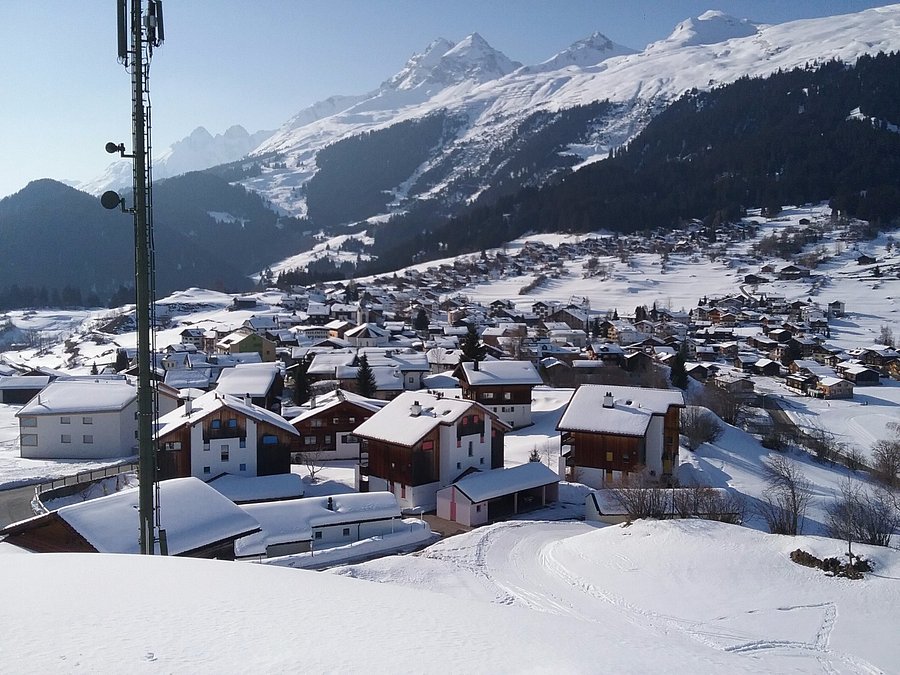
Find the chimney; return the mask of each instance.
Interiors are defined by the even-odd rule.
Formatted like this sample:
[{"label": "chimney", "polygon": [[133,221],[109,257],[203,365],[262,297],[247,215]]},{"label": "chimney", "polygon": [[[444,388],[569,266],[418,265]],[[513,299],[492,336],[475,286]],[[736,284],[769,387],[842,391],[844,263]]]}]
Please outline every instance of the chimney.
[{"label": "chimney", "polygon": [[252,406],[252,398],[250,394],[249,393],[245,393],[244,398],[244,404],[248,406]]},{"label": "chimney", "polygon": [[416,417],[420,416],[422,408],[418,400],[416,400],[410,407],[410,414],[412,417]]},{"label": "chimney", "polygon": [[334,512],[334,508],[333,499],[330,495],[327,500],[327,509]]},{"label": "chimney", "polygon": [[184,400],[184,416],[187,417],[191,415],[193,410],[192,405],[192,399],[190,396]]},{"label": "chimney", "polygon": [[605,408],[614,408],[614,400],[613,396],[611,392],[607,392],[604,396],[602,406]]},{"label": "chimney", "polygon": [[474,371],[479,371],[479,360],[477,359],[475,359],[473,363],[474,363],[473,368]]}]

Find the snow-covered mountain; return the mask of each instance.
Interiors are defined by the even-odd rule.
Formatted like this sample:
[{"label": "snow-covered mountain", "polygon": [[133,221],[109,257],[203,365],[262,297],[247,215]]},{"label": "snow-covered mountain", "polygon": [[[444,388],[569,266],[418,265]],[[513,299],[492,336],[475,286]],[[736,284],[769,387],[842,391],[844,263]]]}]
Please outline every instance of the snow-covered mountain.
[{"label": "snow-covered mountain", "polygon": [[[427,200],[448,213],[502,180],[511,187],[538,183],[562,168],[575,168],[607,157],[610,150],[632,139],[663,106],[690,89],[709,89],[747,75],[752,77],[836,58],[853,63],[862,54],[900,49],[900,4],[850,14],[767,26],[712,10],[679,23],[670,36],[635,53],[597,33],[538,65],[519,67],[475,33],[456,44],[440,38],[411,58],[401,71],[368,94],[331,98],[296,115],[253,153],[279,153],[279,159],[242,182],[290,214],[307,215],[306,184],[321,170],[315,158],[320,150],[344,139],[437,114],[446,117],[445,129],[419,166],[383,192],[391,194],[383,209],[374,207],[369,217],[404,211]],[[566,140],[540,162],[528,161],[523,167],[514,162],[516,152],[533,152],[533,142],[557,120],[560,112],[608,100],[611,105],[553,132]],[[371,162],[373,173],[382,168]]]},{"label": "snow-covered mountain", "polygon": [[[200,170],[240,159],[256,148],[259,144],[272,135],[272,131],[259,131],[250,135],[241,125],[234,125],[221,134],[213,135],[203,127],[198,127],[187,137],[175,143],[155,157],[153,161],[153,172],[156,179],[166,178],[192,171]],[[75,186],[79,189],[94,194],[99,194],[106,190],[130,187],[132,183],[132,162],[128,160],[119,160],[110,164],[102,175],[92,180]]]}]

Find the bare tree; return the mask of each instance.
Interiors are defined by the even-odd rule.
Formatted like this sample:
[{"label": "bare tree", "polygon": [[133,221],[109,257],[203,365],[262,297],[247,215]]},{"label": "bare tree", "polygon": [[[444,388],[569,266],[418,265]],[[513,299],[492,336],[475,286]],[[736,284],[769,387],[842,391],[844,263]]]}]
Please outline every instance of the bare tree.
[{"label": "bare tree", "polygon": [[759,504],[760,515],[763,517],[772,533],[795,535],[802,533],[806,511],[811,501],[811,485],[795,462],[783,456],[776,455],[762,462],[766,486]]},{"label": "bare tree", "polygon": [[854,541],[865,544],[883,546],[889,546],[893,534],[900,526],[900,511],[894,495],[884,488],[874,488],[866,491],[849,479],[841,486],[840,493],[826,508],[829,536],[847,540],[850,553]]},{"label": "bare tree", "polygon": [[893,332],[890,326],[884,323],[880,328],[878,343],[893,348],[895,345]]},{"label": "bare tree", "polygon": [[316,475],[320,472],[323,467],[321,459],[322,459],[322,455],[321,451],[315,450],[310,450],[299,453],[302,464],[304,465],[308,472],[310,482],[315,483],[316,481]]},{"label": "bare tree", "polygon": [[721,435],[723,430],[716,418],[711,412],[700,407],[691,405],[683,409],[680,414],[680,421],[681,433],[686,437],[689,450],[695,450],[704,443],[716,441]]},{"label": "bare tree", "polygon": [[818,459],[827,462],[833,462],[840,456],[846,453],[846,445],[839,441],[834,434],[820,425],[816,425],[806,430],[803,439],[803,445],[809,450],[815,454]]},{"label": "bare tree", "polygon": [[608,489],[611,496],[621,506],[628,516],[629,520],[644,518],[663,518],[666,514],[666,501],[665,490],[650,482],[642,472],[623,480],[619,486]]},{"label": "bare tree", "polygon": [[730,490],[718,490],[707,486],[695,485],[672,490],[674,513],[682,518],[692,518],[697,517],[705,519],[738,524],[743,521],[746,506],[744,501],[740,495]]},{"label": "bare tree", "polygon": [[873,456],[875,473],[881,482],[892,488],[900,487],[900,423],[891,423],[887,426],[895,432],[896,438],[878,441],[873,447]]}]

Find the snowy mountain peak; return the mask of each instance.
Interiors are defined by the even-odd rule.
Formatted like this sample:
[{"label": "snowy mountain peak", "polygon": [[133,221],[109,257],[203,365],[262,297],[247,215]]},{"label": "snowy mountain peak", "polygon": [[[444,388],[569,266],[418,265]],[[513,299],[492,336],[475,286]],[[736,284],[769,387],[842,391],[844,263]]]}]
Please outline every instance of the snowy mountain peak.
[{"label": "snowy mountain peak", "polygon": [[666,49],[715,44],[736,38],[745,38],[758,33],[759,25],[747,19],[739,19],[717,10],[709,10],[698,16],[687,19],[678,24],[672,33],[665,39],[648,46],[648,51],[662,48]]},{"label": "snowy mountain peak", "polygon": [[615,43],[598,31],[588,37],[578,41],[546,61],[539,64],[523,68],[520,72],[527,73],[550,72],[571,66],[584,67],[594,66],[609,58],[636,53],[636,50]]},{"label": "snowy mountain peak", "polygon": [[442,38],[433,41],[423,53],[414,55],[402,70],[383,84],[382,89],[406,90],[431,85],[438,85],[442,87],[470,80],[480,83],[491,81],[510,73],[521,65],[493,48],[479,33],[474,33],[456,44]]}]

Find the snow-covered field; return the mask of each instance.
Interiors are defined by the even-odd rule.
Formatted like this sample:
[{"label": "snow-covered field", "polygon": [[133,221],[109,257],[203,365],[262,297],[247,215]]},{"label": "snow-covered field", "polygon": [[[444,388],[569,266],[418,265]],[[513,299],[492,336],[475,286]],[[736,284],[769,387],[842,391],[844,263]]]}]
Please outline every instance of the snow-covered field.
[{"label": "snow-covered field", "polygon": [[[744,528],[703,521],[640,521],[628,527],[595,528],[583,523],[504,523],[445,540],[416,555],[388,558],[326,574],[248,564],[176,558],[82,554],[16,555],[4,545],[0,614],[0,666],[7,672],[169,672],[173,673],[306,672],[634,673],[639,672],[706,673],[779,672],[872,673],[895,672],[900,656],[896,607],[900,601],[900,552],[859,547],[877,566],[862,582],[833,578],[790,562],[787,554],[798,546],[820,557],[841,553],[841,545],[833,540],[766,535]],[[298,638],[298,616],[318,629]]]}]

